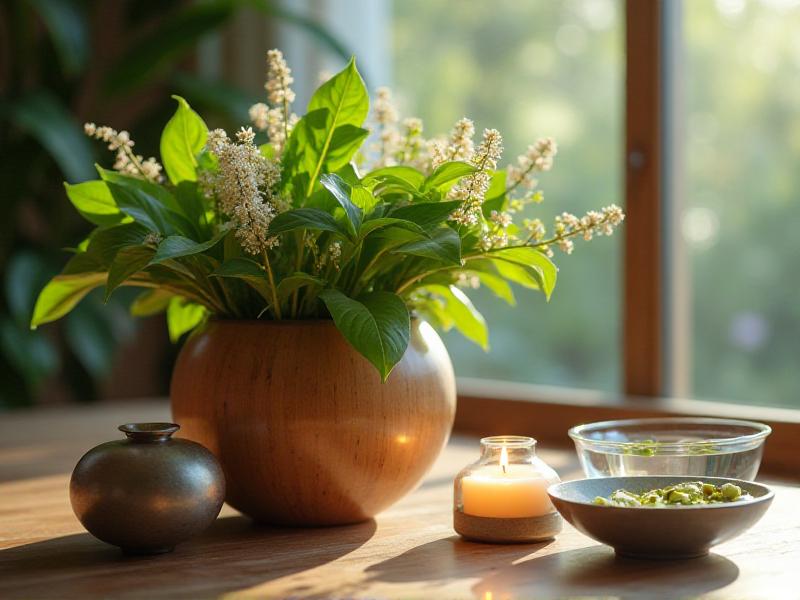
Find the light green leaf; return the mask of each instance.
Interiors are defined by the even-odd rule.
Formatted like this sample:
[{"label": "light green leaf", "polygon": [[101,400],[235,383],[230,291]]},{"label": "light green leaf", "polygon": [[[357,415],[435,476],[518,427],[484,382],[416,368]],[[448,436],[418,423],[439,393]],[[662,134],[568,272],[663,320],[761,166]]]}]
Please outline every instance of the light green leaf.
[{"label": "light green leaf", "polygon": [[349,229],[354,236],[361,226],[363,215],[362,210],[353,203],[350,197],[350,186],[336,174],[325,174],[320,177],[320,183],[330,192],[345,211],[348,219]]},{"label": "light green leaf", "polygon": [[498,259],[491,261],[498,273],[504,278],[529,289],[542,290],[542,278],[540,273],[526,266]]},{"label": "light green leaf", "polygon": [[333,125],[332,129],[341,125],[348,124],[360,127],[367,117],[369,109],[369,96],[363,81],[356,67],[355,57],[351,59],[345,68],[319,87],[313,95],[308,105],[307,113],[322,108],[330,110]]},{"label": "light green leaf", "polygon": [[350,197],[354,205],[360,209],[365,215],[370,213],[379,200],[374,196],[370,190],[363,186],[359,185],[351,186],[351,192]]},{"label": "light green leaf", "polygon": [[433,189],[445,189],[450,187],[459,179],[475,172],[477,168],[469,163],[458,161],[452,161],[441,164],[437,167],[430,176],[426,178],[422,187],[422,191]]},{"label": "light green leaf", "polygon": [[488,219],[493,211],[501,212],[505,209],[506,199],[506,188],[507,174],[506,170],[498,170],[493,173],[490,180],[490,185],[486,193],[484,202],[482,206],[482,211],[485,217]]},{"label": "light green leaf", "polygon": [[499,259],[527,267],[538,273],[541,280],[540,285],[548,301],[556,284],[557,276],[557,268],[546,255],[534,248],[530,247],[513,247],[491,252],[488,256],[494,259]]},{"label": "light green leaf", "polygon": [[107,302],[115,289],[127,280],[150,264],[151,260],[155,254],[155,250],[151,246],[139,245],[122,248],[116,255],[109,271],[105,289],[104,301]]},{"label": "light green leaf", "polygon": [[154,315],[165,311],[174,295],[173,293],[160,289],[150,289],[141,293],[133,302],[130,307],[130,312],[132,316],[139,317],[145,317]]},{"label": "light green leaf", "polygon": [[337,290],[328,289],[321,292],[320,297],[330,312],[337,327],[350,344],[377,368],[384,382],[392,369],[402,358],[410,340],[410,320],[406,305],[400,297],[390,292],[373,292],[355,300],[346,296]]},{"label": "light green leaf", "polygon": [[324,170],[330,172],[338,171],[343,167],[348,164],[370,133],[369,130],[349,124],[345,124],[337,127],[333,132],[324,160]]},{"label": "light green leaf", "polygon": [[449,227],[444,226],[433,231],[430,238],[411,242],[400,246],[392,250],[392,253],[399,254],[408,254],[433,259],[448,264],[457,266],[461,266],[460,240],[458,233]]},{"label": "light green leaf", "polygon": [[230,231],[222,231],[209,240],[199,243],[185,237],[176,235],[167,237],[160,242],[156,253],[152,258],[151,264],[157,264],[168,260],[192,255],[200,253],[210,249],[220,242]]},{"label": "light green leaf", "polygon": [[92,180],[77,184],[64,183],[67,195],[73,205],[85,219],[96,225],[110,225],[118,223],[127,218],[117,207],[105,182],[98,180]]},{"label": "light green leaf", "polygon": [[75,307],[79,301],[85,297],[91,290],[104,284],[106,280],[106,272],[88,272],[71,275],[59,275],[53,278],[40,293],[36,302],[31,323],[31,329],[36,329],[39,325],[57,320]]},{"label": "light green leaf", "polygon": [[268,232],[268,236],[273,236],[290,231],[301,229],[307,229],[327,231],[341,235],[347,238],[351,237],[351,233],[330,214],[322,210],[314,208],[298,208],[279,214],[271,221]]},{"label": "light green leaf", "polygon": [[196,181],[197,155],[202,149],[206,142],[208,131],[206,124],[198,114],[190,108],[186,100],[179,96],[173,94],[172,98],[178,102],[178,108],[174,115],[167,123],[162,133],[160,144],[160,151],[164,168],[171,182],[176,185],[183,180]]},{"label": "light green leaf", "polygon": [[171,299],[167,309],[167,323],[170,340],[174,343],[178,341],[182,335],[192,330],[203,322],[204,322],[208,315],[208,311],[201,305],[189,302],[180,297],[175,297]]},{"label": "light green leaf", "polygon": [[451,316],[453,325],[466,337],[477,344],[486,351],[488,350],[488,329],[484,317],[480,314],[466,295],[456,286],[428,285],[424,289],[440,296],[445,301],[445,311]]},{"label": "light green leaf", "polygon": [[[516,301],[511,287],[505,279],[493,273],[483,270],[474,270],[470,269],[463,272],[468,276],[475,276],[479,278],[480,283],[490,290],[499,298],[503,300],[508,304],[512,306],[516,306]],[[472,267],[474,262],[470,261],[467,266]]]},{"label": "light green leaf", "polygon": [[363,181],[365,185],[371,185],[378,182],[386,180],[395,182],[399,181],[402,182],[412,190],[419,190],[425,180],[425,175],[416,169],[408,166],[397,165],[395,166],[383,167],[370,172],[364,177]]}]

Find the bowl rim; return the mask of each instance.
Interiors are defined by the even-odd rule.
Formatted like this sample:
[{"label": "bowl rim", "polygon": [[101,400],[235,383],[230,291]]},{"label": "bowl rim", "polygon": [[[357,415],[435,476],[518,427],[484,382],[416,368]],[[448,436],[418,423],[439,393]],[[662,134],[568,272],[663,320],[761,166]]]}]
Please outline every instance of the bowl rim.
[{"label": "bowl rim", "polygon": [[710,438],[689,442],[682,441],[674,442],[657,442],[659,450],[674,450],[695,444],[713,444],[717,446],[729,446],[764,440],[772,431],[771,426],[754,421],[736,419],[705,417],[658,417],[656,418],[622,419],[593,422],[574,426],[568,430],[569,437],[575,441],[602,447],[623,448],[642,442],[628,441],[600,440],[589,438],[582,434],[590,428],[594,429],[636,425],[655,425],[661,423],[675,424],[724,425],[731,425],[749,427],[757,431],[751,434],[725,438]]},{"label": "bowl rim", "polygon": [[[609,509],[641,512],[643,508],[647,511],[660,510],[670,510],[733,509],[770,501],[774,498],[775,492],[771,487],[759,482],[723,477],[674,476],[666,475],[647,475],[643,476],[623,476],[592,478],[584,478],[575,480],[558,482],[550,485],[547,489],[548,495],[551,499],[570,504],[594,507],[600,509]],[[611,506],[596,504],[592,501],[580,501],[563,497],[555,493],[557,488],[591,481],[607,479],[624,480],[661,479],[665,478],[674,479],[678,482],[687,482],[700,481],[712,483],[733,483],[740,486],[744,484],[761,488],[765,493],[746,501],[714,504],[692,505],[678,505],[643,507]]]}]

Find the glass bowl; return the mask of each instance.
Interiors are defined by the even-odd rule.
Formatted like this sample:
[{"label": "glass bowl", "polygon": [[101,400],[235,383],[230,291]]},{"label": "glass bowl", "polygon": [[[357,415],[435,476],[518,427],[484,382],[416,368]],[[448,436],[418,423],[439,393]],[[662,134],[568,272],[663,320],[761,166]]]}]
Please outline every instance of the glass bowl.
[{"label": "glass bowl", "polygon": [[573,440],[583,469],[587,477],[676,475],[709,476],[753,480],[758,472],[766,437],[771,433],[771,427],[756,422],[728,419],[682,417],[607,421],[581,425],[571,428],[568,433]]}]

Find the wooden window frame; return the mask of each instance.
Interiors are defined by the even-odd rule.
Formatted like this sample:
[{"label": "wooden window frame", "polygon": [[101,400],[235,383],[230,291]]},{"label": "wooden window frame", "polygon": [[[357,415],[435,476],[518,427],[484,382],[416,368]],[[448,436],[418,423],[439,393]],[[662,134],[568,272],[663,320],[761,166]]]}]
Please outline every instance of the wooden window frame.
[{"label": "wooden window frame", "polygon": [[680,248],[674,248],[672,232],[678,211],[673,207],[676,166],[669,163],[676,102],[670,101],[681,91],[675,86],[673,63],[679,45],[670,36],[680,21],[680,3],[672,0],[625,0],[625,194],[623,326],[623,394],[616,394],[497,381],[460,378],[455,430],[480,435],[515,433],[531,435],[550,445],[569,445],[567,430],[575,424],[611,419],[668,416],[711,416],[755,420],[769,424],[774,429],[766,444],[762,467],[765,472],[797,476],[800,471],[800,410],[763,407],[665,397],[685,395],[688,347],[685,334],[685,293],[674,294],[681,267]]}]

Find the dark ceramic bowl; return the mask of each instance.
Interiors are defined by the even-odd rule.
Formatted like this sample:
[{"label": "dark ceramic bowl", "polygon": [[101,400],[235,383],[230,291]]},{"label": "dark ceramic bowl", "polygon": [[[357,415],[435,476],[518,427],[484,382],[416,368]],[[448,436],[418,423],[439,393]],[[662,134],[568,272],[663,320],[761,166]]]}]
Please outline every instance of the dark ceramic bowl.
[{"label": "dark ceramic bowl", "polygon": [[[636,558],[669,559],[698,557],[706,555],[711,547],[740,535],[760,519],[771,504],[775,492],[766,486],[752,482],[725,478],[680,476],[641,476],[596,478],[558,483],[549,487],[548,494],[559,513],[578,530],[593,539],[613,547],[617,554]],[[592,504],[597,495],[607,497],[616,489],[625,489],[637,493],[678,483],[698,480],[719,485],[728,482],[736,483],[754,499],[724,504],[649,508],[641,507],[614,507]]]}]

